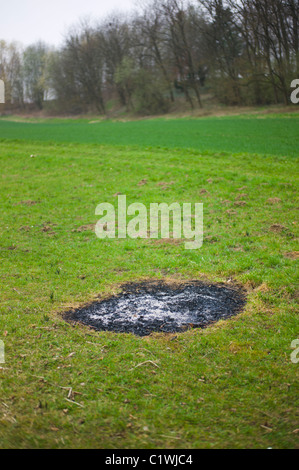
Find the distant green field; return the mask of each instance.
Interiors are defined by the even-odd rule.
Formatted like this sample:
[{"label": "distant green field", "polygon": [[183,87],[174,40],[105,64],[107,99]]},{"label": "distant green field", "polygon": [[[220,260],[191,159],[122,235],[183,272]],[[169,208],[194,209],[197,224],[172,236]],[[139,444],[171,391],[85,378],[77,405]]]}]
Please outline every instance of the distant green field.
[{"label": "distant green field", "polygon": [[[89,123],[85,120],[72,121],[54,120],[24,123],[0,119],[1,222],[0,227],[0,339],[5,345],[5,363],[0,365],[0,448],[137,448],[166,449],[221,448],[294,448],[298,446],[298,364],[291,362],[291,344],[298,336],[298,115],[260,118],[255,117],[219,118]],[[63,319],[62,313],[104,295],[118,293],[121,283],[146,279],[191,280],[242,284],[249,298],[242,314],[204,329],[193,329],[176,335],[157,333],[144,338],[109,332],[97,332],[81,325],[72,326]],[[202,202],[204,206],[204,244],[199,250],[185,250],[184,240],[153,240],[149,239],[99,240],[94,234],[95,208],[102,201],[117,205],[117,193],[127,194],[128,203],[141,201],[147,208],[151,202]]]},{"label": "distant green field", "polygon": [[286,156],[298,156],[299,150],[299,114],[287,114],[285,115],[266,115],[252,116],[248,115],[233,117],[214,117],[195,119],[188,118],[182,119],[158,119],[124,122],[76,120],[63,120],[59,119],[45,120],[41,122],[17,122],[5,119],[0,119],[0,139],[16,139],[38,141],[91,143],[124,146],[159,147],[164,148],[188,148],[206,152],[253,153]]}]

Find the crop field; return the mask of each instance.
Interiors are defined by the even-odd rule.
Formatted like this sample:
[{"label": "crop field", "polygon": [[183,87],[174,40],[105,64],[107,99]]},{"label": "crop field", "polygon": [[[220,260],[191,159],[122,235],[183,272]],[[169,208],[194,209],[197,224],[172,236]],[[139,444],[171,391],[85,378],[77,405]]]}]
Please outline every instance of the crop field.
[{"label": "crop field", "polygon": [[[125,122],[101,121],[96,119],[40,119],[0,118],[1,211],[0,242],[1,265],[0,338],[5,348],[5,362],[0,364],[0,448],[158,448],[162,449],[229,448],[298,448],[298,366],[291,345],[298,337],[298,199],[299,113],[175,119],[153,119]],[[241,314],[203,329],[193,329],[176,334],[154,333],[146,337],[94,330],[86,326],[65,321],[64,312],[99,298],[119,293],[122,283],[155,279],[176,282],[192,280],[242,285],[247,292],[247,305]],[[98,239],[94,232],[96,206],[104,201],[116,205],[118,194],[126,195],[128,204],[141,201],[147,208],[153,202],[204,203],[204,240],[201,249],[187,250],[182,239]]]}]

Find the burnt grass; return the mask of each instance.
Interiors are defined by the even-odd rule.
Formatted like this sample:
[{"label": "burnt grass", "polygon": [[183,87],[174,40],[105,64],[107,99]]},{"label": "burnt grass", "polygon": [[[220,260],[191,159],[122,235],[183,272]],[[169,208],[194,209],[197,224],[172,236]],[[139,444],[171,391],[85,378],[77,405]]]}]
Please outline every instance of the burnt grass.
[{"label": "burnt grass", "polygon": [[139,336],[146,336],[154,332],[172,333],[185,331],[192,328],[204,328],[218,321],[227,319],[241,312],[246,304],[246,296],[245,291],[241,286],[222,284],[209,284],[199,281],[191,281],[180,284],[171,284],[161,281],[146,281],[137,283],[129,283],[122,285],[122,291],[118,294],[65,313],[64,317],[67,321],[78,322],[100,331],[113,331],[119,333],[132,333]]}]

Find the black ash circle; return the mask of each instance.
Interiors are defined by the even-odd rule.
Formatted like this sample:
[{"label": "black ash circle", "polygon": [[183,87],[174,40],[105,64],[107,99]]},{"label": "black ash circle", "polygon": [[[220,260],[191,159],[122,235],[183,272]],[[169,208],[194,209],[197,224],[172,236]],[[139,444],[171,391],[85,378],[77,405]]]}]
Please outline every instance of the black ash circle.
[{"label": "black ash circle", "polygon": [[222,319],[226,319],[242,311],[246,302],[246,297],[243,289],[239,287],[215,284],[208,284],[198,281],[194,281],[178,285],[174,285],[160,281],[151,281],[124,285],[121,293],[115,296],[95,302],[71,312],[66,315],[67,319],[85,324],[97,330],[112,331],[124,333],[133,333],[140,336],[145,336],[153,332],[180,332],[190,328],[203,328]]}]

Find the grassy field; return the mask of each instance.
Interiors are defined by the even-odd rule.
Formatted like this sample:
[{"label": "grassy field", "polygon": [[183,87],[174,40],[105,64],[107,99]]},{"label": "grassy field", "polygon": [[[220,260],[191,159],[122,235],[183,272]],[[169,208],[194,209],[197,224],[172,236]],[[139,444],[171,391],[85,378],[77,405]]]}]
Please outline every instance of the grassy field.
[{"label": "grassy field", "polygon": [[299,140],[298,130],[299,124],[299,113],[287,113],[283,114],[261,114],[256,116],[248,115],[203,118],[199,119],[188,118],[180,119],[156,119],[129,121],[104,121],[93,119],[48,119],[41,120],[31,119],[25,121],[19,118],[7,120],[0,117],[1,129],[0,138],[15,139],[57,143],[74,142],[88,144],[99,144],[147,148],[152,147],[166,149],[194,149],[204,152],[256,153],[291,157],[298,156]]},{"label": "grassy field", "polygon": [[[0,448],[218,448],[293,448],[298,446],[298,365],[291,362],[291,342],[298,337],[298,198],[296,194],[299,139],[298,132],[299,114],[169,120],[160,119],[129,122],[102,122],[90,124],[87,120],[50,120],[21,122],[17,119],[0,119],[1,215],[0,240],[1,268],[0,340],[4,341],[6,362],[0,365]],[[155,334],[144,338],[98,331],[64,322],[62,312],[98,297],[119,292],[121,283],[143,279],[188,280],[192,279],[240,283],[247,289],[248,301],[245,312],[203,330],[197,329],[174,335]],[[185,250],[184,241],[162,240],[99,240],[92,229],[96,222],[95,207],[102,202],[116,203],[118,193],[126,194],[128,202],[142,202],[148,207],[151,202],[204,202],[204,244],[200,250]]]}]

